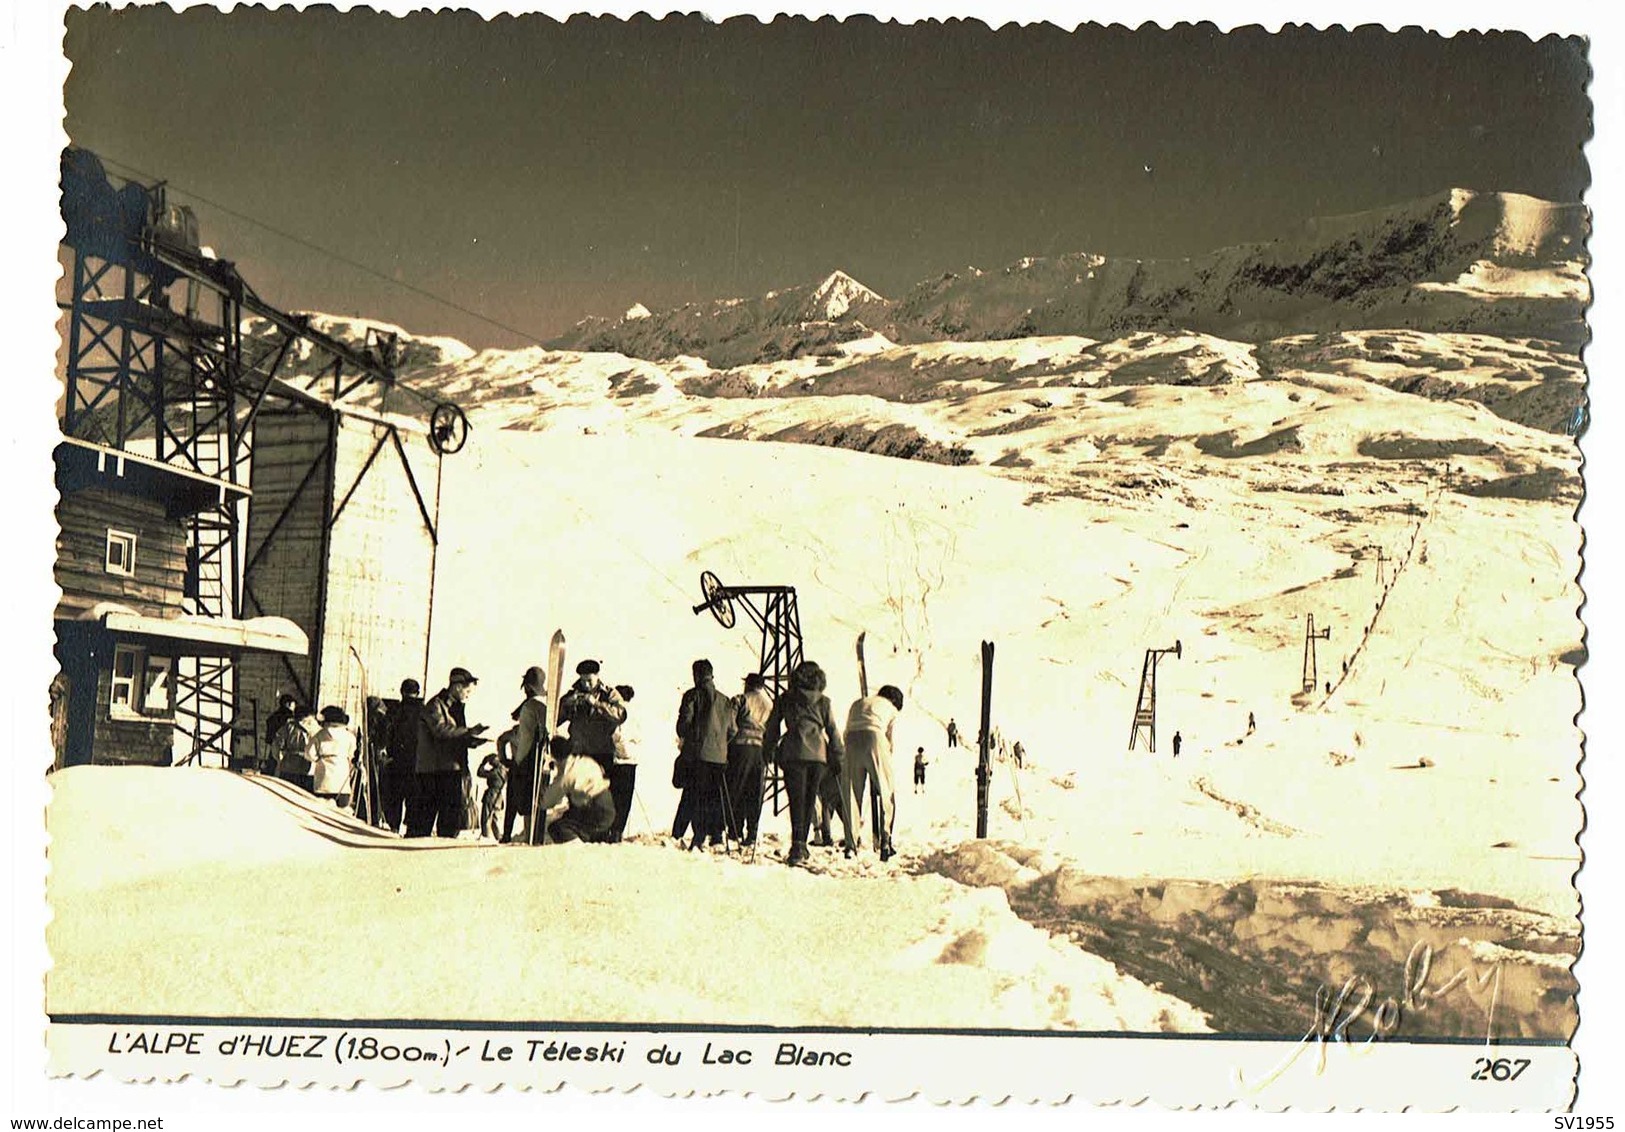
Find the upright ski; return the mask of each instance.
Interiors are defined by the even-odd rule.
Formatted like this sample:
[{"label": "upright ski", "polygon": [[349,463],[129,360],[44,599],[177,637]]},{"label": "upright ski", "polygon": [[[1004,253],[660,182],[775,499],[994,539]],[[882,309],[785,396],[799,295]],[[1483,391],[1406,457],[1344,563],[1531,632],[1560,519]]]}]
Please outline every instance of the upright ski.
[{"label": "upright ski", "polygon": [[547,684],[545,689],[546,711],[540,749],[530,754],[534,760],[532,780],[532,793],[526,831],[529,844],[538,845],[545,841],[545,814],[542,810],[541,799],[547,784],[543,771],[548,754],[548,739],[558,726],[557,713],[561,694],[566,645],[565,636],[561,629],[553,634],[550,644],[547,668]]},{"label": "upright ski", "polygon": [[980,737],[978,763],[976,775],[977,792],[976,838],[983,839],[988,835],[989,792],[991,773],[991,703],[994,650],[994,642],[982,641],[981,646],[982,676],[982,695],[980,709]]},{"label": "upright ski", "polygon": [[360,717],[358,732],[359,739],[356,764],[353,773],[353,813],[370,825],[377,826],[380,807],[377,798],[376,765],[370,739],[370,703],[366,667],[355,645],[350,645],[349,649],[359,673]]},{"label": "upright ski", "polygon": [[856,654],[860,691],[860,697],[867,698],[869,694],[864,647],[867,633],[864,631],[859,633],[856,644]]}]

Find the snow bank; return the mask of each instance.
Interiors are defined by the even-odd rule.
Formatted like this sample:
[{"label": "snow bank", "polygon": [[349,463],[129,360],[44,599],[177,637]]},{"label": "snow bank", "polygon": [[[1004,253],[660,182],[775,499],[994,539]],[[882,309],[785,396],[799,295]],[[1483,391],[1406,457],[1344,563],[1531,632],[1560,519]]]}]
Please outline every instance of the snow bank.
[{"label": "snow bank", "polygon": [[54,1012],[533,1021],[679,1022],[803,1026],[1203,1030],[1203,1015],[1017,918],[997,893],[974,891],[939,877],[837,880],[761,860],[755,864],[647,845],[531,847],[441,843],[445,852],[413,852],[400,842],[370,848],[340,847],[307,828],[306,809],[226,771],[83,766],[56,774],[48,819],[52,842],[49,1008]]}]

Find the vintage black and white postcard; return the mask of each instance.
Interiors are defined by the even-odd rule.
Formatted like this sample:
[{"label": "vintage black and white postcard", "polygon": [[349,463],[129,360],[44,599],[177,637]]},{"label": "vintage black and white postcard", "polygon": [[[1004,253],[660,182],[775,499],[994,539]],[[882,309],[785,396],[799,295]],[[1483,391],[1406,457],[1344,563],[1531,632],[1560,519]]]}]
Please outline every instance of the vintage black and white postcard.
[{"label": "vintage black and white postcard", "polygon": [[22,676],[15,763],[49,790],[43,1024],[53,1078],[445,1089],[593,1090],[1300,1109],[1569,1111],[1578,1068],[1583,680],[1590,691],[1580,515],[1592,422],[1592,41],[1554,14],[1547,33],[1083,24],[602,16],[138,6],[61,10],[63,136],[47,156],[55,249],[55,375],[25,427],[51,433],[34,475],[56,589],[17,613],[49,624],[49,649]]}]

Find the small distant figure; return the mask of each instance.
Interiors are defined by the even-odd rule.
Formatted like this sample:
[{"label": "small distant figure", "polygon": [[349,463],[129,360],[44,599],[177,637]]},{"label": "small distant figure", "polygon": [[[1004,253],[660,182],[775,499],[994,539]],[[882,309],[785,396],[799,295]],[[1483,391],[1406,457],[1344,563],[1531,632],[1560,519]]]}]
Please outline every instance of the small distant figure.
[{"label": "small distant figure", "polygon": [[1172,740],[1172,745],[1173,755],[1176,759],[1180,755],[1183,744],[1182,736],[1180,732],[1176,731]]},{"label": "small distant figure", "polygon": [[1342,661],[1342,674],[1346,677],[1348,670],[1348,659],[1344,658]]},{"label": "small distant figure", "polygon": [[1012,749],[1012,755],[1016,769],[1023,769],[1024,765],[1025,752],[1023,744],[1018,739],[1015,743]]},{"label": "small distant figure", "polygon": [[1331,693],[1331,685],[1329,681],[1324,682],[1324,690],[1325,694],[1329,696]]},{"label": "small distant figure", "polygon": [[485,755],[478,768],[477,775],[485,783],[480,802],[479,828],[481,836],[495,840],[500,836],[499,817],[505,807],[505,792],[513,745],[517,738],[518,730],[516,726],[506,731],[498,738],[496,751]]},{"label": "small distant figure", "polygon": [[946,728],[947,734],[947,744],[950,749],[961,747],[961,739],[960,732],[954,719],[950,718]]},{"label": "small distant figure", "polygon": [[914,759],[913,772],[914,793],[919,794],[924,792],[926,784],[926,770],[928,763],[923,746],[918,748]]},{"label": "small distant figure", "polygon": [[1256,732],[1256,719],[1254,713],[1249,711],[1247,718],[1246,734],[1250,736]]}]

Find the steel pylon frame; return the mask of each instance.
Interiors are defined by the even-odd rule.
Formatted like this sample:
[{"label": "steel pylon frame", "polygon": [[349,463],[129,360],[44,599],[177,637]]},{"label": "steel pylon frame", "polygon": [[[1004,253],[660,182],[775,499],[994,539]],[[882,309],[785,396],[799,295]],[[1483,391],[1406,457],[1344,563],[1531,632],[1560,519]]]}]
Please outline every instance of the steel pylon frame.
[{"label": "steel pylon frame", "polygon": [[[796,591],[793,586],[724,586],[708,573],[702,577],[702,591],[707,599],[692,609],[695,614],[710,611],[724,627],[731,628],[734,623],[732,608],[735,602],[742,606],[761,634],[758,668],[775,701],[788,689],[791,676],[804,659],[803,642]],[[783,809],[781,779],[777,773],[769,773],[769,795],[775,816]]]},{"label": "steel pylon frame", "polygon": [[1174,646],[1166,648],[1150,648],[1145,650],[1139,689],[1128,749],[1134,750],[1140,737],[1144,735],[1147,741],[1147,748],[1150,753],[1156,753],[1157,671],[1161,658],[1172,653],[1176,658],[1182,655],[1182,643],[1177,640]]},{"label": "steel pylon frame", "polygon": [[[332,363],[318,367],[331,378],[335,404],[373,380],[395,385],[393,342],[360,351],[311,327],[308,318],[280,311],[256,296],[231,263],[202,253],[190,210],[168,206],[163,187],[128,183],[115,191],[94,154],[69,147],[62,160],[64,246],[71,256],[68,278],[65,382],[62,434],[120,450],[135,450],[223,483],[219,501],[189,518],[185,609],[203,617],[237,618],[243,606],[242,538],[245,506],[239,489],[249,484],[254,419],[269,396],[282,400],[275,382],[294,342],[304,341]],[[234,666],[230,658],[181,657],[176,672],[175,720],[189,747],[180,761],[228,765],[236,713]],[[245,321],[253,315],[269,325],[261,336],[245,335]]]}]

